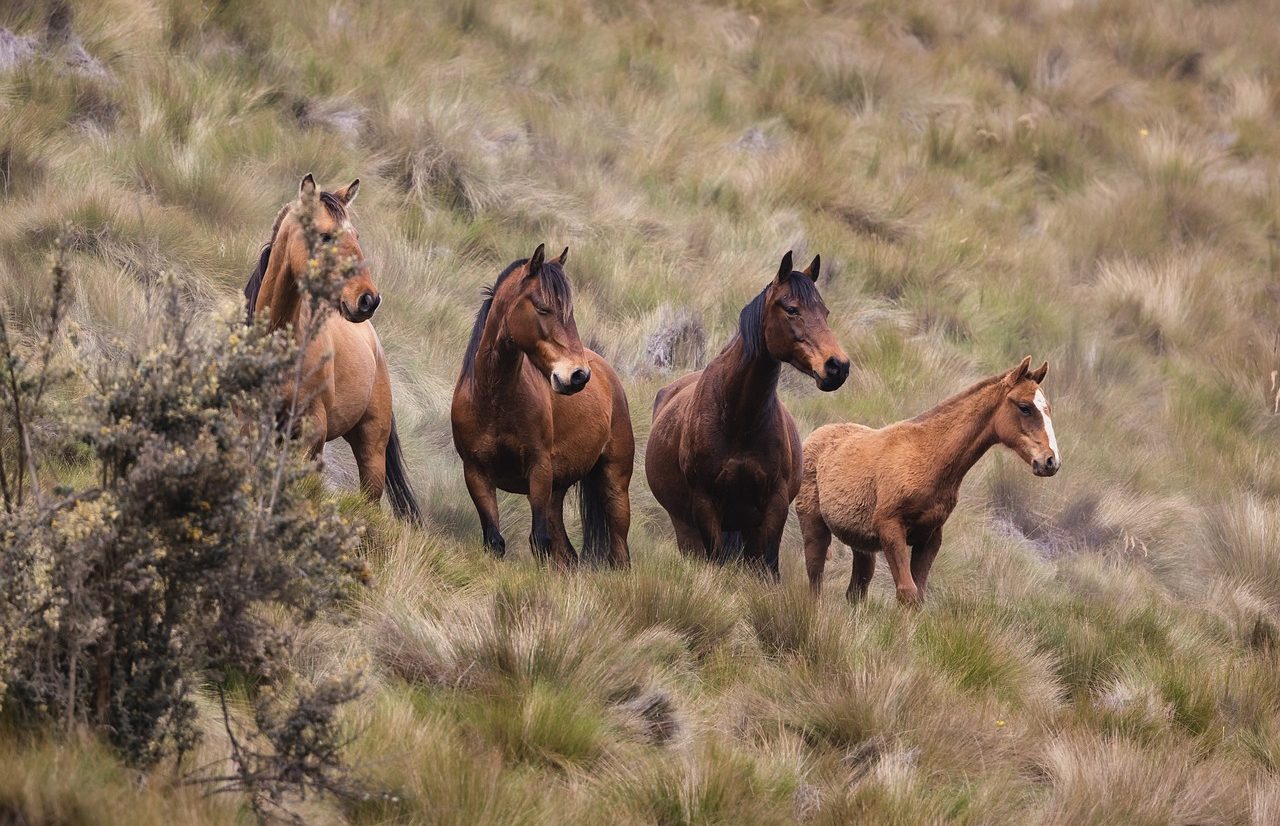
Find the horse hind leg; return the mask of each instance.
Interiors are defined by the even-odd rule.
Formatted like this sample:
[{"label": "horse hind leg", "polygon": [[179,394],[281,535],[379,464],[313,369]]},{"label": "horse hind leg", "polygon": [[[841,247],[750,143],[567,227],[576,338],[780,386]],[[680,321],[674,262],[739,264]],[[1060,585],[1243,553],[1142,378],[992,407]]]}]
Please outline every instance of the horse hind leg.
[{"label": "horse hind leg", "polygon": [[832,540],[832,534],[824,519],[818,514],[800,514],[799,518],[804,548],[806,567],[811,593],[816,597],[821,595],[822,586],[829,547]]},{"label": "horse hind leg", "polygon": [[580,509],[583,532],[583,559],[594,562],[608,561],[613,567],[626,567],[630,564],[628,538],[631,517],[629,494],[629,485],[632,472],[630,457],[626,457],[626,461],[612,458],[607,455],[600,459],[596,466],[580,484]]},{"label": "horse hind leg", "polygon": [[876,566],[876,553],[854,548],[852,553],[853,561],[853,566],[850,583],[846,595],[847,599],[851,602],[858,602],[866,599]]}]

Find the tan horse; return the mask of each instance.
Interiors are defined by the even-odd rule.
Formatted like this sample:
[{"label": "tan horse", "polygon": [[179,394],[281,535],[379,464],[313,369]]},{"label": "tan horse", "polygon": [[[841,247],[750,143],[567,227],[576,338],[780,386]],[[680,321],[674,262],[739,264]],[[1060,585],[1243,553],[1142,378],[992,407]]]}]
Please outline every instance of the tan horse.
[{"label": "tan horse", "polygon": [[901,602],[914,605],[922,601],[929,572],[941,544],[943,526],[956,504],[961,481],[973,465],[996,443],[1006,445],[1030,465],[1036,476],[1053,476],[1062,466],[1048,402],[1040,385],[1048,372],[1047,362],[1032,372],[1029,355],[1013,370],[985,379],[911,420],[899,422],[877,430],[853,423],[828,425],[815,430],[805,443],[803,481],[796,502],[811,589],[820,594],[828,549],[833,534],[853,550],[853,571],[847,595],[850,600],[865,598],[875,567],[877,550],[885,553]]},{"label": "tan horse", "polygon": [[722,562],[740,550],[748,564],[776,578],[779,572],[778,551],[790,504],[799,490],[802,463],[800,439],[793,419],[776,394],[783,363],[813,377],[821,391],[832,391],[842,386],[850,370],[848,359],[827,324],[828,311],[815,286],[821,268],[818,255],[804,272],[793,271],[791,252],[786,253],[776,276],[740,314],[738,334],[704,370],[683,377],[659,391],[654,404],[653,423],[646,451],[646,474],[654,495],[670,515],[680,549]]},{"label": "tan horse", "polygon": [[386,487],[396,515],[418,521],[422,516],[407,477],[394,422],[388,365],[378,337],[369,320],[382,301],[370,276],[348,209],[359,189],[359,179],[334,192],[318,192],[313,176],[307,173],[300,184],[299,197],[282,208],[245,291],[249,320],[266,313],[270,331],[288,327],[298,336],[309,325],[311,310],[302,298],[298,280],[312,255],[298,214],[317,198],[320,205],[312,218],[322,243],[334,245],[338,258],[354,262],[353,274],[344,284],[334,312],[329,312],[303,355],[302,384],[295,392],[302,408],[300,433],[310,440],[308,448],[312,456],[320,454],[326,442],[342,437],[348,441],[357,462],[362,489],[371,501],[379,501]]},{"label": "tan horse", "polygon": [[486,548],[501,557],[507,547],[500,530],[495,488],[528,495],[532,517],[530,543],[535,556],[567,566],[579,561],[564,526],[563,501],[569,489],[580,482],[580,510],[584,534],[583,560],[629,564],[628,534],[630,522],[629,490],[635,448],[627,400],[619,377],[604,359],[581,344],[573,314],[570,284],[564,272],[568,248],[554,261],[545,261],[541,244],[530,259],[516,261],[500,274],[479,310],[454,394],[451,413],[454,443],[463,463],[465,481],[480,518]]}]

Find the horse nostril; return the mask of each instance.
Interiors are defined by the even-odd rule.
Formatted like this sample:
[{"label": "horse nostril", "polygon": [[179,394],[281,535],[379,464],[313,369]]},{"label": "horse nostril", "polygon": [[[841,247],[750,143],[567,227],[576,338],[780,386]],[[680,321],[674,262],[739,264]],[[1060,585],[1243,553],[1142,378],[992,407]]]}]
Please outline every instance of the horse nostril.
[{"label": "horse nostril", "polygon": [[590,377],[590,371],[582,368],[577,368],[572,372],[570,379],[570,385],[576,388],[580,388],[586,385]]},{"label": "horse nostril", "polygon": [[380,297],[370,292],[365,292],[360,296],[357,306],[358,311],[362,314],[370,314],[380,305]]},{"label": "horse nostril", "polygon": [[846,360],[838,359],[834,357],[830,357],[826,361],[824,366],[825,374],[829,377],[835,378],[836,377],[847,375],[849,368],[849,362]]}]

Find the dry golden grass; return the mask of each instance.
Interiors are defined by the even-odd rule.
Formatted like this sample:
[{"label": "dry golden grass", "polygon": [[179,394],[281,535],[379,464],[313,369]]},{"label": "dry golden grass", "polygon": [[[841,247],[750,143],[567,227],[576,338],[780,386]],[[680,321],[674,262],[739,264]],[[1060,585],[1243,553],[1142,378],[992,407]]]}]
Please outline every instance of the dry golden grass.
[{"label": "dry golden grass", "polygon": [[[50,0],[0,5],[0,28],[35,39],[31,54],[0,69],[0,303],[19,324],[30,316],[49,244],[69,221],[81,358],[96,358],[103,336],[139,329],[160,270],[177,273],[197,306],[233,308],[272,218],[307,170],[324,182],[363,178],[357,221],[385,301],[375,321],[392,365],[397,416],[429,527],[411,532],[352,497],[346,447],[331,447],[329,462],[353,516],[368,520],[374,584],[345,613],[300,631],[298,665],[306,673],[364,667],[370,691],[350,712],[352,764],[399,799],[314,810],[317,820],[444,823],[1274,823],[1280,815],[1280,466],[1274,382],[1280,331],[1280,121],[1273,4],[985,2],[612,1],[292,3],[123,0],[74,4],[73,44],[41,43]],[[579,329],[623,373],[641,446],[655,389],[716,352],[785,249],[824,256],[823,295],[855,368],[845,389],[827,396],[788,376],[781,391],[804,431],[836,419],[880,424],[911,415],[1028,353],[1046,359],[1065,469],[1042,482],[1006,452],[985,458],[966,485],[922,613],[899,610],[882,571],[867,606],[843,603],[850,558],[838,549],[821,604],[804,597],[795,520],[787,527],[781,588],[678,557],[663,515],[637,474],[632,571],[559,574],[535,568],[522,547],[528,508],[515,496],[501,501],[514,560],[487,559],[449,438],[448,400],[482,285],[540,242],[569,245]],[[221,822],[235,818],[236,800],[204,801],[156,774],[142,787],[91,739],[58,744],[3,735],[0,818],[28,822]],[[203,757],[223,749],[213,728]]]}]

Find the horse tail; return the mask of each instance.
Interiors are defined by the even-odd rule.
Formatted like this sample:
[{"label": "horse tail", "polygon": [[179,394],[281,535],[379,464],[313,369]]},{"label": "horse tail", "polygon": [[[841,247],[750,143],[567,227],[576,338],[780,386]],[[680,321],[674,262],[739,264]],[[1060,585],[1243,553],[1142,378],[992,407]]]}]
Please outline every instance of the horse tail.
[{"label": "horse tail", "polygon": [[744,551],[745,545],[741,531],[730,531],[721,533],[721,562],[728,562],[742,557]]},{"label": "horse tail", "polygon": [[607,525],[604,495],[603,462],[599,462],[591,472],[578,483],[579,510],[583,533],[583,543],[580,560],[597,566],[611,560],[611,536]]},{"label": "horse tail", "polygon": [[396,516],[416,524],[421,524],[423,519],[421,510],[407,476],[400,442],[393,415],[385,456],[385,484],[392,508]]}]

